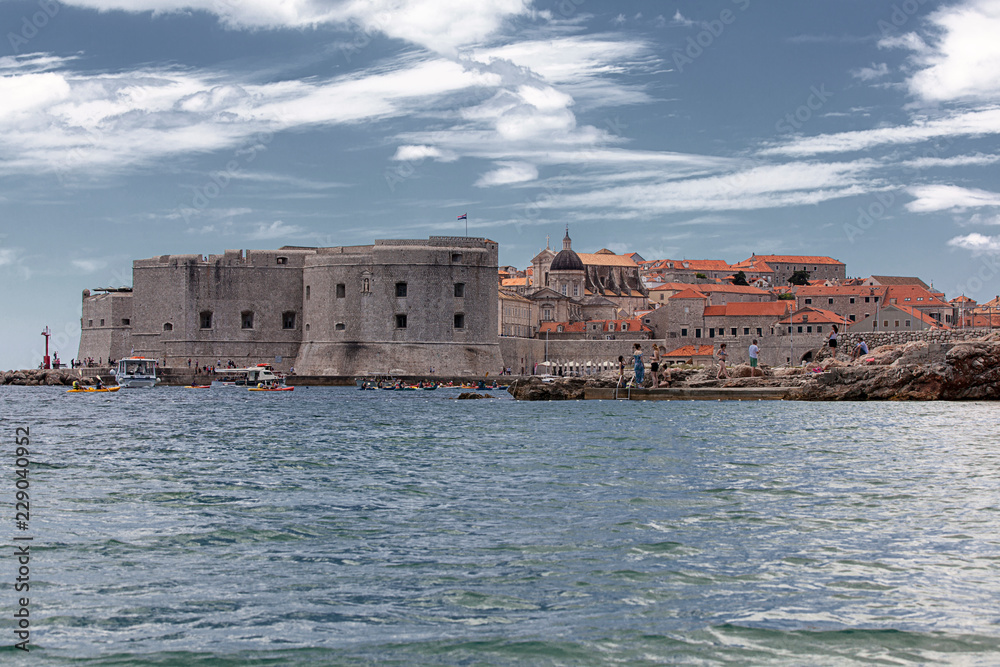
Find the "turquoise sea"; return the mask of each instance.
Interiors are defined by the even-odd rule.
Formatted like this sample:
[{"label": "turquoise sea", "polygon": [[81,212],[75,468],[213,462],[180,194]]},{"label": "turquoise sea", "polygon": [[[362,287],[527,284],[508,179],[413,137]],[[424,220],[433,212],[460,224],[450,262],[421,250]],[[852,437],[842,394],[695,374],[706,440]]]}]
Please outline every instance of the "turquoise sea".
[{"label": "turquoise sea", "polygon": [[[68,395],[62,388],[1,387],[0,414],[4,553],[14,552],[13,536],[33,536],[30,582],[31,653],[13,649],[16,561],[0,558],[0,663],[18,665],[656,665],[815,665],[1000,664],[1000,406],[991,403],[596,402],[520,403],[497,391],[500,400],[455,401],[456,390],[393,392],[301,387],[285,393],[160,388],[99,395]],[[15,428],[31,427],[30,530],[14,530]]]}]

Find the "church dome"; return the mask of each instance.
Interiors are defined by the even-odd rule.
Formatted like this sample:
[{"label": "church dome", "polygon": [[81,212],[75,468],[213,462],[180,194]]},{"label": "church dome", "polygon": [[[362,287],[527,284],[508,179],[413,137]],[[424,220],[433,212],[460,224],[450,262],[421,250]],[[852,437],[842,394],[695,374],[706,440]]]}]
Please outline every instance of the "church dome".
[{"label": "church dome", "polygon": [[552,260],[549,271],[585,271],[584,264],[576,252],[571,249],[562,249]]}]

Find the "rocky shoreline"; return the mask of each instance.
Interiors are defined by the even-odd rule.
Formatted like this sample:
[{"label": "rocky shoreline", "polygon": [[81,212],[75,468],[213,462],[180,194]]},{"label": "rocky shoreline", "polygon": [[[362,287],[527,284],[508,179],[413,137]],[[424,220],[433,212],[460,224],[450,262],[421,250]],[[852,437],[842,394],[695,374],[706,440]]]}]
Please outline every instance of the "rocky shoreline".
[{"label": "rocky shoreline", "polygon": [[78,370],[68,369],[52,369],[48,370],[38,369],[28,370],[10,370],[0,374],[0,385],[37,386],[70,386],[74,381],[78,381],[81,385],[88,386],[95,384],[95,376],[82,376]]},{"label": "rocky shoreline", "polygon": [[[833,401],[844,400],[1000,400],[1000,332],[975,340],[951,343],[941,343],[924,341],[884,345],[855,361],[848,361],[844,352],[835,358],[827,347],[817,350],[813,361],[804,367],[778,368],[763,367],[764,376],[752,377],[750,366],[742,365],[730,369],[730,379],[716,380],[716,368],[676,370],[669,389],[653,389],[648,377],[639,398],[655,398],[657,393],[667,395],[681,389],[712,389],[713,398],[728,389],[734,398],[745,398],[748,389],[767,389],[769,394],[787,400]],[[533,377],[510,386],[508,391],[517,400],[581,400],[588,397],[588,390],[613,389],[618,385],[617,378],[562,378],[549,382]],[[592,396],[603,395],[600,391],[590,391]]]}]

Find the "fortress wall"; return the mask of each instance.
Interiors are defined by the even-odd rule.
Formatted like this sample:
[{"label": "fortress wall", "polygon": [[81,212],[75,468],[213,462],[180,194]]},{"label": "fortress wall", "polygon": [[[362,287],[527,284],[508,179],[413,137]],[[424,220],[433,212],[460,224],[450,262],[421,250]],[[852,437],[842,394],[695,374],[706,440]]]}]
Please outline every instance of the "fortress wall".
[{"label": "fortress wall", "polygon": [[[297,371],[304,374],[355,374],[367,372],[427,373],[431,367],[453,374],[498,372],[502,364],[497,339],[497,244],[481,239],[433,237],[425,241],[409,240],[376,241],[373,246],[325,249],[307,259],[303,270],[305,330]],[[405,326],[397,320],[405,316]]]},{"label": "fortress wall", "polygon": [[[177,255],[135,261],[133,267],[134,292],[136,296],[135,331],[136,353],[159,359],[165,366],[186,366],[189,358],[203,364],[232,360],[238,365],[265,361],[274,362],[277,356],[282,357],[281,369],[293,365],[302,334],[302,264],[310,252],[280,250],[276,251],[228,251],[221,256]],[[248,328],[243,325],[244,312],[251,318]],[[285,321],[284,313],[292,314],[291,321]]]},{"label": "fortress wall", "polygon": [[[91,358],[105,362],[109,359],[116,359],[128,354],[131,350],[132,312],[132,292],[116,292],[92,294],[88,290],[83,293],[80,344],[76,358],[81,359]],[[63,359],[67,364],[70,359]]]}]

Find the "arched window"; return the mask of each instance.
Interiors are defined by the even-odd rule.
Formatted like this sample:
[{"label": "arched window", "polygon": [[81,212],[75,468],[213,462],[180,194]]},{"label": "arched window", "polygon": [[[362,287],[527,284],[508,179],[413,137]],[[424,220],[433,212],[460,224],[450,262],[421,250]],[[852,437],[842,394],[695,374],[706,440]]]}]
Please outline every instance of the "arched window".
[{"label": "arched window", "polygon": [[168,332],[173,330],[173,324],[168,322],[163,324],[163,331]]}]

